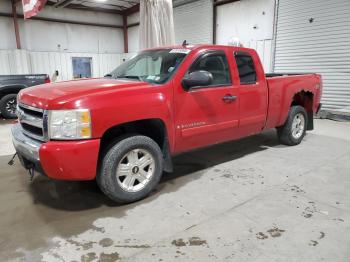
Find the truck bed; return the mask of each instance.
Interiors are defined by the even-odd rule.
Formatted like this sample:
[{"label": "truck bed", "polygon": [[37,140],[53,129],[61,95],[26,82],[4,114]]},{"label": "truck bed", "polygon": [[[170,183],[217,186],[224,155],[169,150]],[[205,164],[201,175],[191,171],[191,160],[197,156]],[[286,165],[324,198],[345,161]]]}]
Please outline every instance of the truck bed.
[{"label": "truck bed", "polygon": [[266,79],[268,87],[269,92],[268,111],[268,116],[266,124],[266,128],[271,128],[282,125],[285,121],[295,94],[306,93],[313,96],[313,101],[318,101],[311,105],[313,113],[317,111],[317,106],[320,100],[321,92],[320,83],[321,85],[321,76],[317,74],[307,73],[275,73],[271,74],[266,74]]}]

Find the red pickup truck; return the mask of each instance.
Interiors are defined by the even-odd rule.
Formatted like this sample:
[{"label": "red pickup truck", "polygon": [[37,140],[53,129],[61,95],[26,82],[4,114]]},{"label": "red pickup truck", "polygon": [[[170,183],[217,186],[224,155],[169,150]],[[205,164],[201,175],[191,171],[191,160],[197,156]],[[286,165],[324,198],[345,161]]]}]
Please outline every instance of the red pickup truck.
[{"label": "red pickup truck", "polygon": [[173,168],[171,157],[182,152],[256,134],[271,128],[277,128],[277,133],[281,142],[287,145],[295,145],[300,143],[307,130],[313,129],[313,114],[319,110],[322,90],[321,76],[316,74],[271,74],[265,75],[258,54],[253,49],[229,46],[201,45],[185,45],[143,51],[101,79],[92,79],[46,84],[23,90],[19,93],[17,111],[19,123],[12,127],[13,142],[23,167],[31,170],[35,169],[53,179],[70,180],[96,180],[102,191],[114,201],[122,203],[132,202],[147,196],[160,180],[163,171],[171,172]]}]

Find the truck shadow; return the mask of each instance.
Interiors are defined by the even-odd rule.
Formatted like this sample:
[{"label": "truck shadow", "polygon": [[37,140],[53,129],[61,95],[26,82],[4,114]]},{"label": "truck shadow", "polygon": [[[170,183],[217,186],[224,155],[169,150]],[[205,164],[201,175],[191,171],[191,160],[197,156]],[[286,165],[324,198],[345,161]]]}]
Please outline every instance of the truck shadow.
[{"label": "truck shadow", "polygon": [[[187,183],[201,177],[206,169],[220,164],[238,159],[253,153],[266,150],[271,147],[283,146],[279,144],[275,131],[271,130],[261,134],[239,140],[216,145],[186,153],[179,155],[174,158],[174,173],[164,173],[160,183],[149,197],[137,203],[128,205],[124,205],[122,209],[131,208],[135,205],[153,200],[164,193],[173,192]],[[58,210],[75,211],[94,209],[102,206],[109,207],[115,207],[120,206],[104,196],[94,181],[83,182],[59,181],[54,181],[42,176],[37,176],[30,185],[30,192],[35,203],[44,205]],[[185,179],[177,179],[181,177]]]}]

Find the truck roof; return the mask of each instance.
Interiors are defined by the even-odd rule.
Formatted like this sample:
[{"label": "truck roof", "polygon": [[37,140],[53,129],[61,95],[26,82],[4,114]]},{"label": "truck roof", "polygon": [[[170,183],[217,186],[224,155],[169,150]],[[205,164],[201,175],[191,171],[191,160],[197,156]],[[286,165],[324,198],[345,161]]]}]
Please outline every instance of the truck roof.
[{"label": "truck roof", "polygon": [[187,49],[193,51],[191,50],[201,49],[216,48],[220,48],[224,49],[231,48],[233,49],[242,51],[247,50],[252,50],[254,49],[244,47],[240,47],[229,45],[222,45],[204,44],[196,44],[194,45],[189,44],[185,45],[176,45],[159,47],[151,48],[145,50],[152,50],[171,49]]}]

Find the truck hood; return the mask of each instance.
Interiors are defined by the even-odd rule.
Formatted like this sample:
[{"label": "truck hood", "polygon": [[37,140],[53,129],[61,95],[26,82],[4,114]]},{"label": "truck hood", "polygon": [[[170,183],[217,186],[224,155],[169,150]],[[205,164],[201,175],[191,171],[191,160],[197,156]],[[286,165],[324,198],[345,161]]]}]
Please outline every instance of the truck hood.
[{"label": "truck hood", "polygon": [[96,95],[120,92],[122,90],[127,88],[130,89],[134,89],[151,86],[149,83],[130,80],[108,79],[101,78],[99,79],[90,79],[66,81],[35,86],[33,87],[27,88],[21,91],[18,98],[20,103],[43,109],[60,109],[67,103],[88,97]]}]

